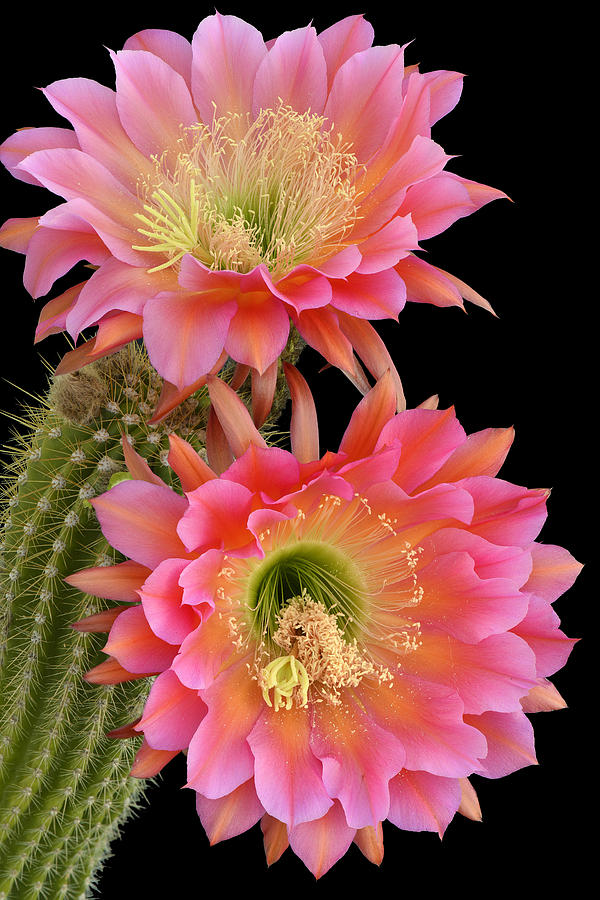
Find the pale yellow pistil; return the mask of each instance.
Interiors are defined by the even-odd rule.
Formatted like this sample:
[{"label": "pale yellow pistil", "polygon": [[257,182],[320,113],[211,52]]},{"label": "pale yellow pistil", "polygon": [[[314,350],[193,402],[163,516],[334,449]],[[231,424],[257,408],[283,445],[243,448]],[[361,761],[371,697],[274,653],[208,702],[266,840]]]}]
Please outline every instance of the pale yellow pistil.
[{"label": "pale yellow pistil", "polygon": [[158,255],[159,261],[150,272],[176,265],[188,252],[210,268],[247,272],[263,262],[275,277],[280,277],[301,262],[319,263],[340,249],[357,219],[356,171],[357,161],[348,144],[325,127],[325,119],[309,112],[300,114],[282,103],[277,109],[262,110],[254,122],[244,121],[239,115],[215,119],[211,127],[201,124],[183,129],[178,151],[157,159],[155,176],[140,182],[138,188],[144,211],[137,214],[145,242],[133,246],[136,250]]},{"label": "pale yellow pistil", "polygon": [[281,697],[287,698],[286,708],[290,710],[295,690],[298,706],[306,706],[308,701],[308,688],[314,684],[317,702],[325,701],[336,705],[340,703],[340,694],[343,688],[357,687],[366,675],[374,677],[380,682],[391,681],[393,677],[388,669],[372,661],[358,647],[356,640],[348,640],[339,626],[337,617],[328,611],[322,603],[315,602],[305,593],[298,597],[292,598],[278,617],[278,627],[273,636],[273,642],[282,649],[289,651],[290,655],[278,657],[260,670],[258,677],[266,703],[271,706],[268,691],[275,687],[275,709],[282,705]]},{"label": "pale yellow pistil", "polygon": [[[273,706],[276,712],[284,703],[287,710],[291,709],[295,692],[298,698],[298,707],[306,706],[308,694],[309,680],[305,667],[292,655],[278,657],[270,662],[261,672],[260,683],[264,700],[269,707]],[[273,689],[273,703],[271,702],[270,694]]]}]

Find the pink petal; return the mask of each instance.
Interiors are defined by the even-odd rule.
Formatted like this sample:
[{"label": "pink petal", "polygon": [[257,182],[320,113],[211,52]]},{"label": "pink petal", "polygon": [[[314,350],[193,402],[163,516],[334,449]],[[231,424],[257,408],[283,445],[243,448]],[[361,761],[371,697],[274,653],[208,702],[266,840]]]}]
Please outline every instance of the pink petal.
[{"label": "pink petal", "polygon": [[133,144],[122,126],[117,109],[115,91],[87,78],[69,78],[54,82],[44,90],[44,94],[55,110],[73,125],[81,149],[99,161],[135,194],[138,178],[154,171],[153,165]]},{"label": "pink petal", "polygon": [[334,310],[327,308],[307,309],[299,315],[292,316],[295,325],[308,344],[321,353],[329,363],[347,372],[354,372],[354,362],[352,350],[352,346],[339,327],[339,320]]},{"label": "pink petal", "polygon": [[113,352],[132,340],[142,339],[142,317],[128,312],[110,312],[101,321],[96,335],[93,358],[100,358]]},{"label": "pink petal", "polygon": [[319,34],[318,39],[322,47],[327,67],[328,79],[328,89],[330,89],[335,75],[344,62],[355,54],[371,47],[374,39],[374,30],[370,23],[366,21],[362,15],[351,15],[337,22]]},{"label": "pink petal", "polygon": [[68,331],[74,339],[82,330],[99,321],[106,313],[116,309],[126,311],[137,315],[141,315],[148,300],[172,284],[172,275],[163,272],[149,273],[144,269],[125,264],[111,257],[104,262],[88,281],[81,293],[78,302],[68,315],[66,321]]},{"label": "pink petal", "polygon": [[418,583],[425,593],[419,607],[419,620],[440,629],[461,641],[476,643],[493,634],[498,634],[513,627],[523,619],[527,610],[528,598],[517,589],[512,581],[506,578],[479,579],[475,573],[473,560],[466,552],[452,552],[435,558],[418,573]]},{"label": "pink petal", "polygon": [[242,658],[219,675],[210,687],[200,692],[209,709],[190,742],[188,754],[188,785],[212,800],[223,797],[248,780],[253,775],[254,761],[246,739],[254,724],[264,703],[258,684],[249,675],[246,665],[247,659]]},{"label": "pink petal", "polygon": [[[257,368],[252,368],[251,383],[252,409],[252,419],[258,429],[266,422],[272,408],[276,390],[279,371],[279,361],[277,357],[266,369],[262,374]],[[289,332],[289,321],[287,325]]]},{"label": "pink petal", "polygon": [[314,114],[319,114],[323,111],[327,90],[327,74],[325,58],[314,28],[308,26],[283,33],[276,41],[273,47],[263,59],[256,73],[253,97],[253,113],[256,117],[261,109],[276,109],[280,102],[301,113],[309,111]]},{"label": "pink petal", "polygon": [[411,250],[418,248],[419,233],[417,231],[418,224],[413,216],[411,216],[412,210],[407,208],[407,215],[398,215],[360,245],[360,249],[363,259],[356,272],[365,275],[381,272],[392,267]]},{"label": "pink petal", "polygon": [[510,633],[492,635],[476,644],[467,644],[455,640],[450,635],[426,629],[421,636],[422,646],[418,653],[408,653],[403,663],[404,671],[441,684],[452,684],[464,703],[465,713],[478,714],[490,710],[505,712],[521,711],[521,700],[536,683],[535,657],[525,641]]},{"label": "pink petal", "polygon": [[[285,347],[289,333],[289,316],[280,300],[268,294],[265,294],[244,304],[240,303],[229,325],[225,345],[226,352],[236,361],[250,365],[262,374],[275,362]],[[243,293],[240,299],[244,299]]]},{"label": "pink petal", "polygon": [[356,691],[372,717],[384,729],[395,735],[406,748],[406,768],[451,778],[467,776],[480,767],[479,758],[486,755],[486,741],[476,729],[463,722],[463,704],[455,691],[448,687],[427,682],[409,675],[405,675],[388,685],[369,687],[364,680]]},{"label": "pink petal", "polygon": [[552,603],[573,585],[582,567],[567,550],[559,546],[535,543],[530,548],[533,561],[533,568],[525,589],[540,596],[548,602]]},{"label": "pink petal", "polygon": [[76,263],[85,260],[93,265],[101,265],[109,254],[106,248],[90,226],[79,232],[70,232],[40,227],[34,232],[28,245],[23,278],[25,287],[34,298],[45,295],[51,288],[55,281],[71,269]]},{"label": "pink petal", "polygon": [[544,600],[531,594],[528,610],[526,615],[513,631],[525,640],[535,653],[538,676],[544,677],[552,674],[560,669],[566,662],[577,640],[568,638],[559,628],[560,620],[550,605]]},{"label": "pink petal", "polygon": [[429,89],[431,110],[430,117],[430,124],[434,125],[438,120],[450,112],[457,104],[461,95],[464,76],[457,72],[439,70],[425,73],[423,77]]},{"label": "pink petal", "polygon": [[397,112],[398,100],[401,95],[404,69],[403,49],[395,45],[373,47],[354,54],[342,64],[335,75],[324,113],[346,140],[353,142],[353,151],[361,164],[367,163],[372,154],[382,143]]},{"label": "pink petal", "polygon": [[183,78],[163,60],[149,52],[138,50],[124,50],[111,55],[115,65],[117,94],[116,103],[121,122],[130,139],[145,156],[150,157],[155,153],[159,158],[164,151],[174,147],[181,136],[181,127],[197,124],[198,117],[193,105],[189,90]]},{"label": "pink petal", "polygon": [[280,858],[289,845],[287,828],[285,824],[265,813],[261,820],[261,829],[263,833],[263,840],[267,865],[270,866]]},{"label": "pink petal", "polygon": [[384,850],[382,824],[380,822],[376,828],[370,826],[360,829],[358,829],[354,838],[354,842],[365,857],[374,864],[379,866],[383,860]]},{"label": "pink petal", "polygon": [[442,232],[460,218],[471,214],[475,209],[468,192],[462,184],[447,173],[441,173],[408,189],[405,199],[399,210],[400,215],[411,215],[419,240],[430,238]]},{"label": "pink petal", "polygon": [[400,377],[392,359],[383,341],[369,322],[338,312],[338,319],[341,330],[351,343],[355,350],[370,372],[376,379],[380,378],[389,370],[394,382],[396,394],[398,411],[406,410],[406,403]]},{"label": "pink petal", "polygon": [[182,388],[210,372],[223,350],[231,320],[237,309],[236,302],[214,300],[204,295],[193,293],[173,292],[154,297],[146,305],[144,311],[144,337],[152,363],[161,375],[170,382]]},{"label": "pink petal", "polygon": [[152,53],[166,62],[173,69],[181,75],[189,86],[191,82],[192,50],[190,43],[178,33],[162,29],[145,29],[128,38],[124,45],[123,50],[143,50]]},{"label": "pink petal", "polygon": [[350,846],[355,836],[355,829],[349,826],[346,821],[340,804],[336,802],[320,819],[304,822],[289,829],[289,840],[291,848],[300,858],[317,879],[326,873],[346,852]]},{"label": "pink petal", "polygon": [[[194,608],[204,621],[210,616],[215,607],[215,599],[220,571],[224,564],[224,553],[220,550],[210,549],[192,561],[187,561],[185,566],[179,573],[177,577],[177,583],[183,591],[173,586],[173,590],[181,596],[181,602]],[[196,620],[194,627],[199,624]]]},{"label": "pink petal", "polygon": [[156,776],[176,755],[180,751],[168,751],[156,750],[150,747],[144,739],[136,756],[132,767],[129,774],[133,777],[140,778],[147,778]]},{"label": "pink petal", "polygon": [[[88,201],[95,209],[124,230],[124,234],[132,235],[130,244],[134,240],[136,223],[135,214],[140,207],[137,199],[105,166],[90,155],[76,149],[54,149],[35,152],[19,163],[21,169],[36,177],[43,186],[67,200],[82,199]],[[50,224],[50,217],[47,213],[47,219],[42,224]]]},{"label": "pink petal", "polygon": [[229,626],[225,617],[221,618],[217,615],[213,615],[203,622],[196,630],[186,637],[171,667],[183,684],[190,688],[197,690],[210,687],[222,667],[234,652]]},{"label": "pink petal", "polygon": [[114,256],[123,262],[136,266],[147,267],[147,260],[142,253],[133,249],[133,244],[136,234],[133,228],[134,219],[129,218],[126,223],[116,221],[88,200],[83,198],[75,198],[51,210],[41,217],[39,224],[44,227],[71,232],[85,231],[89,224]]},{"label": "pink petal", "polygon": [[336,281],[332,286],[332,305],[337,309],[351,316],[368,319],[397,318],[405,304],[406,298],[405,284],[392,267],[387,270],[365,275],[354,273],[344,280]]},{"label": "pink petal", "polygon": [[189,506],[180,521],[177,530],[181,538],[190,549],[200,553],[212,548],[225,550],[232,555],[244,555],[249,544],[255,545],[245,523],[250,512],[253,494],[247,488],[232,481],[221,478],[207,482],[188,495]]},{"label": "pink petal", "polygon": [[392,823],[403,830],[437,832],[441,838],[457,810],[461,799],[461,790],[459,780],[432,775],[427,772],[409,771],[405,770],[390,781],[390,809],[388,817]]},{"label": "pink petal", "polygon": [[524,712],[529,713],[544,711],[552,711],[566,708],[566,702],[551,682],[547,681],[546,679],[540,678],[537,685],[531,689],[526,696],[521,699],[521,704]]},{"label": "pink petal", "polygon": [[407,300],[415,302],[426,302],[440,307],[457,306],[463,307],[461,294],[451,281],[442,274],[439,270],[423,260],[413,255],[409,255],[400,261],[396,266],[396,270],[405,283],[407,292]]},{"label": "pink petal", "polygon": [[480,476],[462,479],[461,486],[468,490],[474,499],[475,511],[470,530],[495,543],[526,547],[538,534],[546,518],[546,501],[549,492],[544,490],[528,490],[497,478]]},{"label": "pink petal", "polygon": [[510,199],[507,194],[500,190],[484,184],[466,179],[454,173],[446,173],[449,177],[462,185],[467,190],[469,197],[474,209],[478,210],[491,201],[498,199]]},{"label": "pink petal", "polygon": [[[260,64],[267,52],[262,36],[256,28],[236,16],[215,14],[202,20],[193,38],[193,54],[192,87],[195,104],[199,112],[201,120],[210,125],[215,117],[226,115],[240,116],[239,123],[242,134],[247,128],[246,114],[251,112],[254,80]],[[235,119],[231,126],[237,134]]]},{"label": "pink petal", "polygon": [[[276,712],[267,708],[261,698],[262,711],[247,739],[254,756],[254,773],[256,790],[261,802],[268,813],[293,828],[301,823],[321,818],[333,804],[324,787],[321,775],[321,764],[309,748],[310,725],[308,711],[294,707]],[[287,764],[281,765],[283,759]]]},{"label": "pink petal", "polygon": [[420,565],[425,565],[435,558],[452,551],[466,551],[473,560],[476,574],[481,578],[509,578],[519,590],[525,585],[530,575],[532,566],[530,550],[519,547],[498,546],[466,530],[457,528],[446,528],[436,531],[434,535],[424,539],[421,543]]},{"label": "pink petal", "polygon": [[135,606],[124,610],[114,622],[104,652],[114,657],[128,672],[135,673],[161,672],[169,667],[177,651],[177,647],[158,638],[150,628],[141,606]]},{"label": "pink petal", "polygon": [[239,483],[252,492],[270,501],[278,499],[296,488],[300,481],[298,460],[289,452],[277,447],[261,447],[251,444],[245,453],[230,466],[226,473],[227,479]]},{"label": "pink petal", "polygon": [[388,783],[403,767],[406,757],[404,747],[393,734],[381,728],[357,705],[347,696],[339,707],[333,707],[323,704],[315,708],[314,722],[311,730],[310,745],[313,752],[321,761],[323,766],[323,783],[328,794],[340,800],[348,825],[354,829],[370,825],[374,827],[388,815],[390,799]]},{"label": "pink petal", "polygon": [[177,526],[187,507],[187,501],[170,489],[142,481],[125,481],[116,485],[107,492],[91,501],[100,522],[104,535],[112,546],[135,561],[153,568],[168,557],[186,557],[186,550],[177,534]]},{"label": "pink petal", "polygon": [[368,490],[368,498],[371,505],[376,507],[394,521],[394,528],[399,532],[417,525],[426,525],[428,529],[435,530],[442,527],[442,523],[449,525],[456,523],[446,521],[455,519],[460,522],[470,523],[473,513],[473,501],[469,493],[454,485],[441,485],[411,497],[391,481],[385,485],[375,485]]},{"label": "pink petal", "polygon": [[376,443],[377,449],[399,440],[402,447],[402,453],[394,481],[408,493],[412,493],[438,470],[456,448],[467,439],[464,430],[458,421],[453,407],[443,411],[419,409],[407,410],[390,419],[383,427]]},{"label": "pink petal", "polygon": [[477,773],[489,778],[500,778],[528,765],[538,765],[535,754],[533,730],[530,722],[522,712],[503,713],[497,712],[486,712],[478,716],[464,716],[466,720],[484,734],[488,745],[488,753],[481,763]]},{"label": "pink petal", "polygon": [[209,839],[211,846],[219,842],[236,836],[250,829],[264,815],[264,810],[258,799],[254,786],[254,782],[252,778],[224,797],[216,799],[209,799],[198,793],[196,797],[196,808],[200,819]]},{"label": "pink petal", "polygon": [[[327,306],[331,299],[332,289],[329,279],[319,274],[319,270],[307,265],[299,265],[294,268],[292,272],[276,284],[272,282],[268,273],[264,272],[265,281],[272,293],[294,309],[298,313],[308,310]],[[344,268],[351,264],[344,259]]]},{"label": "pink petal", "polygon": [[185,637],[199,625],[199,618],[196,612],[188,606],[182,606],[183,591],[179,584],[179,577],[184,568],[189,565],[189,560],[175,559],[166,559],[155,568],[139,590],[139,594],[147,620],[154,633],[163,640],[173,644],[181,644]]},{"label": "pink petal", "polygon": [[145,704],[143,715],[135,730],[143,733],[149,745],[155,749],[166,750],[178,750],[187,748],[196,730],[206,714],[206,706],[195,691],[190,690],[182,685],[173,671],[167,670],[158,676],[153,684]]},{"label": "pink petal", "polygon": [[382,180],[360,201],[360,212],[361,218],[354,230],[353,236],[365,237],[377,230],[393,215],[397,212],[408,188],[413,185],[431,178],[441,172],[450,158],[439,145],[428,138],[418,135],[413,140],[409,149],[394,164]]},{"label": "pink petal", "polygon": [[74,148],[79,149],[79,144],[75,134],[71,129],[52,127],[44,127],[40,128],[22,128],[8,138],[0,147],[0,160],[14,177],[25,182],[39,186],[41,182],[33,175],[18,166],[25,158],[36,151],[60,148]]}]

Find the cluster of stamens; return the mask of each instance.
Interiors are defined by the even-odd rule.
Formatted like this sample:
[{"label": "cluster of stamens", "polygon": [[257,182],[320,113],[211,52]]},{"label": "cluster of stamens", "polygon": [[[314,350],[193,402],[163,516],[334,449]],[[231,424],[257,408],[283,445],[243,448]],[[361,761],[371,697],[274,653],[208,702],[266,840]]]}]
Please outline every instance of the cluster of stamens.
[{"label": "cluster of stamens", "polygon": [[210,126],[201,123],[183,128],[176,150],[167,151],[155,161],[155,175],[141,179],[137,187],[144,211],[137,214],[145,243],[134,244],[134,249],[158,255],[161,260],[150,272],[176,265],[186,253],[192,254],[210,269],[248,272],[263,262],[276,279],[308,259],[314,265],[340,250],[357,219],[356,158],[340,135],[325,126],[325,118],[308,112],[301,114],[280,102],[276,109],[262,109],[254,121],[238,115],[215,118]]},{"label": "cluster of stamens", "polygon": [[267,703],[270,678],[274,665],[280,660],[293,659],[299,672],[298,679],[297,704],[302,707],[308,703],[308,685],[314,686],[316,695],[311,698],[316,702],[325,700],[335,705],[339,704],[342,688],[357,687],[366,676],[374,676],[381,682],[393,680],[388,669],[372,661],[359,649],[356,639],[348,640],[339,625],[337,616],[327,611],[323,603],[316,602],[305,593],[289,601],[278,617],[278,626],[273,636],[273,643],[288,652],[288,656],[278,658],[261,670],[259,680]]}]

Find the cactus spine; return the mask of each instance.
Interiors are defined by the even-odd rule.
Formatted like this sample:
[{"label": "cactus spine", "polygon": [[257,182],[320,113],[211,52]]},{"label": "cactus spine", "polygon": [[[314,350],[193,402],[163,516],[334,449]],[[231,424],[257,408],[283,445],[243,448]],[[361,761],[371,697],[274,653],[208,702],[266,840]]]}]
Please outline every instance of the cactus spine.
[{"label": "cactus spine", "polygon": [[148,427],[145,423],[158,396],[159,382],[141,350],[132,347],[75,375],[57,378],[45,402],[26,416],[27,432],[19,437],[7,478],[2,552],[0,646],[0,900],[32,900],[43,897],[73,900],[89,896],[97,869],[121,823],[140,801],[144,783],[127,777],[140,741],[107,739],[104,733],[139,716],[150,685],[147,679],[116,685],[94,686],[83,681],[82,674],[100,661],[104,636],[73,632],[69,624],[115,604],[85,595],[63,583],[64,576],[87,566],[112,564],[117,558],[100,532],[89,498],[107,489],[110,477],[124,467],[121,439],[122,432],[156,472],[168,482],[170,473],[167,465],[168,431],[174,429],[200,450],[203,444],[208,398],[201,391],[180,408],[169,426]]}]

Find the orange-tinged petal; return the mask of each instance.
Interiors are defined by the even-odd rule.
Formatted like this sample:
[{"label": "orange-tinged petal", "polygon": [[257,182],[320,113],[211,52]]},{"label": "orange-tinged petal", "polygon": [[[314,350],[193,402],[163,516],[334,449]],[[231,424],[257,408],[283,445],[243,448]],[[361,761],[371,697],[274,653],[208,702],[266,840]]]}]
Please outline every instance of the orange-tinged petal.
[{"label": "orange-tinged petal", "polygon": [[148,464],[133,448],[123,433],[121,444],[122,443],[125,462],[129,472],[134,479],[146,481],[160,486],[164,486],[162,479],[151,470]]},{"label": "orange-tinged petal", "polygon": [[278,860],[289,845],[287,826],[282,822],[278,820],[266,813],[261,820],[261,829],[263,833],[263,840],[267,865],[270,866]]},{"label": "orange-tinged petal", "polygon": [[461,794],[461,801],[458,810],[459,813],[473,821],[482,821],[482,815],[480,806],[476,791],[471,784],[468,778],[460,778]]},{"label": "orange-tinged petal", "polygon": [[170,449],[168,457],[169,465],[177,475],[185,492],[192,491],[209,480],[218,477],[187,441],[172,432],[169,436]]},{"label": "orange-tinged petal", "polygon": [[376,827],[368,826],[358,829],[354,838],[354,842],[366,858],[374,864],[379,866],[383,860],[384,852],[384,846],[382,824],[381,821]]},{"label": "orange-tinged petal", "polygon": [[388,370],[379,380],[369,393],[359,403],[354,412],[340,444],[339,451],[347,453],[350,459],[357,459],[367,456],[372,453],[380,433],[385,424],[394,416],[396,409],[396,396],[393,378]]},{"label": "orange-tinged petal", "polygon": [[150,569],[131,560],[127,560],[114,566],[100,566],[81,570],[66,577],[65,581],[72,586],[86,593],[108,599],[134,602],[139,600],[138,590],[150,574]]},{"label": "orange-tinged petal", "polygon": [[419,491],[426,490],[437,484],[447,482],[455,482],[467,477],[482,475],[495,476],[500,469],[506,457],[514,438],[514,428],[491,428],[469,435],[464,443],[457,447],[449,458],[431,478],[419,486]]},{"label": "orange-tinged petal", "polygon": [[115,607],[87,617],[72,624],[71,627],[76,630],[83,633],[100,633],[109,632],[111,627],[117,616],[127,607]]},{"label": "orange-tinged petal", "polygon": [[283,363],[284,369],[292,401],[292,412],[290,428],[292,452],[299,462],[306,463],[319,458],[319,438],[318,423],[315,404],[312,394],[305,380],[296,367],[287,363]]},{"label": "orange-tinged petal", "polygon": [[255,426],[245,405],[236,393],[222,380],[214,376],[208,376],[207,382],[210,398],[215,411],[232,452],[235,457],[241,456],[251,444],[261,447],[266,447],[267,445]]},{"label": "orange-tinged petal", "polygon": [[151,672],[145,673],[132,673],[123,668],[115,659],[111,657],[88,671],[83,677],[88,682],[94,684],[115,684],[147,677],[156,673]]},{"label": "orange-tinged petal", "polygon": [[178,750],[172,751],[158,750],[150,747],[145,738],[135,758],[132,768],[129,773],[132,777],[141,778],[147,778],[152,777],[162,770],[167,763],[177,755]]},{"label": "orange-tinged petal", "polygon": [[530,689],[526,696],[521,699],[521,704],[524,712],[529,713],[544,711],[551,711],[559,709],[563,709],[567,707],[567,703],[553,684],[545,679],[539,679],[540,683],[536,686]]},{"label": "orange-tinged petal", "polygon": [[267,418],[272,406],[276,387],[278,371],[278,358],[261,374],[257,369],[252,369],[252,417],[256,427],[260,428]]},{"label": "orange-tinged petal", "polygon": [[340,327],[371,374],[378,380],[386,371],[390,372],[395,386],[397,401],[397,411],[400,412],[406,409],[406,403],[401,380],[393,361],[384,343],[370,322],[338,312]]}]

